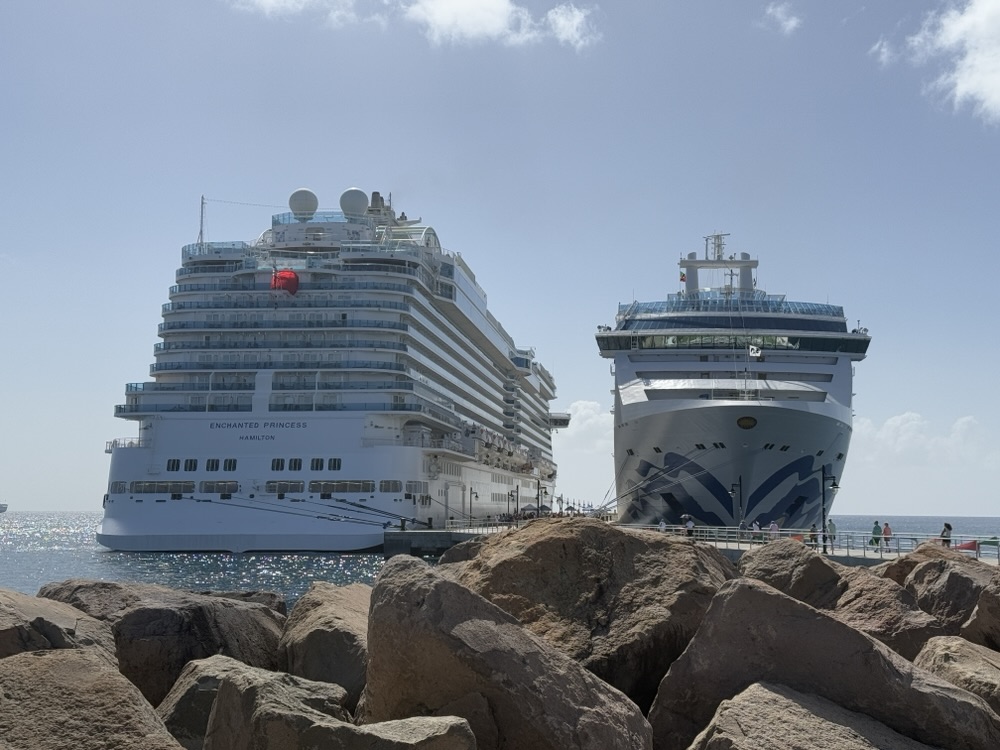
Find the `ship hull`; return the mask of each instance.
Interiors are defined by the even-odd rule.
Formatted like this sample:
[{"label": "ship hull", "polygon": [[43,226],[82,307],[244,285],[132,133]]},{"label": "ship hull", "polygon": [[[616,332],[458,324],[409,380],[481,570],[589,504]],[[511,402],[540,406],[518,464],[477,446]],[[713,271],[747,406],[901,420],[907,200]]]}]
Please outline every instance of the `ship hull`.
[{"label": "ship hull", "polygon": [[804,529],[815,523],[819,527],[833,505],[833,466],[843,466],[850,442],[851,430],[846,409],[820,405],[815,408],[800,408],[768,402],[696,402],[659,409],[654,403],[616,426],[615,449],[619,521],[627,524],[682,524],[688,514],[700,525],[723,526],[751,525],[756,519],[764,527],[774,520],[782,528]]}]

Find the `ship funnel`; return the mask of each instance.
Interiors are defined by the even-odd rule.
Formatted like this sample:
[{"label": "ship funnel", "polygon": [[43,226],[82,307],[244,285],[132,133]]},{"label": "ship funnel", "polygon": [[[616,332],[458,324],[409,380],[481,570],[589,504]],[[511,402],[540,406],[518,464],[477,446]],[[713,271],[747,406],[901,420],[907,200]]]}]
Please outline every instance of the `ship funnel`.
[{"label": "ship funnel", "polygon": [[685,278],[685,291],[689,293],[698,292],[698,285],[699,281],[698,277],[697,252],[688,253],[687,260],[695,261],[689,266],[683,267]]},{"label": "ship funnel", "polygon": [[[739,281],[739,288],[743,290],[753,291],[753,282],[752,267],[747,265],[740,268]],[[745,252],[740,253],[741,260],[750,260],[750,254]]]}]

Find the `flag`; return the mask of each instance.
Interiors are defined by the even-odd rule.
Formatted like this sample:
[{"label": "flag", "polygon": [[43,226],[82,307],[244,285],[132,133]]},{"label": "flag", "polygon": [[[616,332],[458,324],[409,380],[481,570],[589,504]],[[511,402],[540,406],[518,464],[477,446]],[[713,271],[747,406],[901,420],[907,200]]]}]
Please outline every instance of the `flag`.
[{"label": "flag", "polygon": [[686,273],[682,271],[680,273],[680,281],[682,282],[686,282]]},{"label": "flag", "polygon": [[753,345],[749,345],[749,356],[759,359],[762,355],[761,350],[759,347]]}]

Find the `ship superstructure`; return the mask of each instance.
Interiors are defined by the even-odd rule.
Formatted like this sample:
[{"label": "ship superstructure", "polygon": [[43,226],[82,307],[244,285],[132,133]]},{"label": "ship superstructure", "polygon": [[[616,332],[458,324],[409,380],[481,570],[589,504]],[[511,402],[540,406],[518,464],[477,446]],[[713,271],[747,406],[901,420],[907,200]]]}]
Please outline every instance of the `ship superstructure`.
[{"label": "ship superstructure", "polygon": [[495,519],[552,497],[556,472],[551,449],[551,429],[569,424],[567,414],[549,414],[556,384],[530,348],[519,347],[487,308],[487,296],[461,255],[443,250],[434,228],[396,213],[382,195],[351,188],[341,195],[340,210],[320,210],[316,195],[305,188],[291,195],[288,212],[273,216],[270,228],[250,242],[197,242],[182,248],[182,263],[163,309],[149,382],[129,384],[116,416],[135,422],[136,435],[108,442],[111,467],[98,543],[117,550],[279,550],[352,551],[379,548],[385,528],[444,526],[448,520]]},{"label": "ship superstructure", "polygon": [[[692,252],[678,262],[683,290],[660,301],[620,304],[614,327],[600,326],[596,336],[601,355],[612,360],[615,380],[614,425],[614,461],[618,517],[627,524],[681,523],[689,515],[699,524],[718,526],[777,522],[783,528],[806,528],[824,521],[846,460],[852,432],[853,364],[865,358],[871,340],[866,328],[849,328],[841,306],[794,301],[757,289],[755,277],[758,261],[746,253],[725,255],[726,234],[706,236],[704,256]],[[709,276],[722,279],[717,286],[702,286]]]}]

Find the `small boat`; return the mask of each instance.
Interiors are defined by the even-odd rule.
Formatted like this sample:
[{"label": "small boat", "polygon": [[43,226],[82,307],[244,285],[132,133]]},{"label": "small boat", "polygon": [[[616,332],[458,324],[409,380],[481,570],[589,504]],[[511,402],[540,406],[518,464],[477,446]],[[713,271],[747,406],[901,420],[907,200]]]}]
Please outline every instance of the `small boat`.
[{"label": "small boat", "polygon": [[0,503],[0,513],[6,512],[8,507],[6,503]]}]

